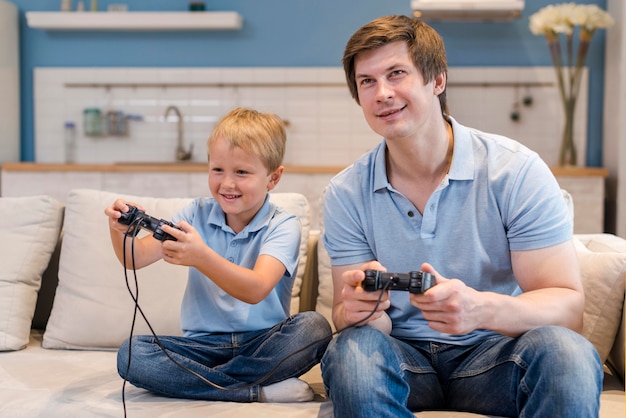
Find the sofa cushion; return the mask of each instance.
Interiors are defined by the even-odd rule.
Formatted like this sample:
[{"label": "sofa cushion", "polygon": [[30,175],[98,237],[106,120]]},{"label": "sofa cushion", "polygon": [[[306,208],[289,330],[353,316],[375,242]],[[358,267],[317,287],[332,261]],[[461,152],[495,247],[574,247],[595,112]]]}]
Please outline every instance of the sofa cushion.
[{"label": "sofa cushion", "polygon": [[55,248],[60,233],[63,216],[63,205],[49,196],[33,196],[31,197],[0,197],[0,252],[2,259],[0,266],[0,350],[5,351],[22,349],[27,345],[38,293],[41,283],[41,277]]},{"label": "sofa cushion", "polygon": [[585,305],[582,334],[594,345],[598,352],[602,361],[605,362],[614,343],[622,317],[626,263],[626,253],[614,252],[594,252],[585,247],[575,236],[574,241],[580,263],[581,277],[585,293]]},{"label": "sofa cushion", "polygon": [[[157,218],[169,219],[192,199],[139,197],[92,190],[72,190],[68,196],[59,269],[59,281],[53,306],[43,339],[43,346],[47,348],[70,349],[116,349],[129,333],[134,307],[124,276],[124,269],[117,259],[111,246],[107,219],[103,213],[104,208],[120,197],[143,206],[148,214]],[[139,291],[139,305],[157,334],[166,335],[180,335],[180,306],[186,283],[188,268],[172,265],[161,260],[136,272]],[[305,197],[298,194],[273,194],[271,199],[287,210],[299,216],[304,227],[301,249],[301,265],[306,262],[305,255],[309,224],[309,207]],[[135,333],[151,333],[144,320],[139,317],[135,326]],[[294,287],[294,292],[299,292],[303,267],[298,272],[299,282]],[[131,288],[135,286],[131,270],[128,274]],[[298,306],[298,302],[292,302],[292,306]]]}]

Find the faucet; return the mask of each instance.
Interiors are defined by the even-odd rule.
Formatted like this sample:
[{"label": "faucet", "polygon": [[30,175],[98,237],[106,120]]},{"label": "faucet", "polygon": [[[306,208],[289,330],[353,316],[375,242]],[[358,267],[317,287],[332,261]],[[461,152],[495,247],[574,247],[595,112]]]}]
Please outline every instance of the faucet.
[{"label": "faucet", "polygon": [[193,144],[191,144],[188,151],[185,150],[183,144],[183,118],[181,113],[177,106],[170,106],[166,109],[164,118],[167,120],[168,115],[172,111],[178,116],[177,136],[176,159],[179,161],[183,161],[190,160],[192,156]]}]

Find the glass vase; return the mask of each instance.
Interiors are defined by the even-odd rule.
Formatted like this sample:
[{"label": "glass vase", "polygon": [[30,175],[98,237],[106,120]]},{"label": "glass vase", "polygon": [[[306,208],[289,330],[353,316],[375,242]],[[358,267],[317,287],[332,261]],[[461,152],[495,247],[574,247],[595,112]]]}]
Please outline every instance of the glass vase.
[{"label": "glass vase", "polygon": [[559,166],[577,166],[577,155],[576,146],[574,140],[574,114],[576,102],[575,98],[569,98],[564,101],[564,108],[565,118],[561,142],[559,157]]}]

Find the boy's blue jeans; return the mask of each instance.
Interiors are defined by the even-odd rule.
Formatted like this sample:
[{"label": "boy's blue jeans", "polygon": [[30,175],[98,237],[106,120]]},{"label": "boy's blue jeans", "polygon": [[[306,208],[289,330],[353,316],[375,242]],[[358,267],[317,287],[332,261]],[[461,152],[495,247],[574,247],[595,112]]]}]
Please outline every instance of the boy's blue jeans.
[{"label": "boy's blue jeans", "polygon": [[[331,328],[324,316],[314,312],[304,312],[291,317],[271,328],[252,332],[230,333],[193,338],[164,336],[158,338],[171,357],[177,362],[211,382],[228,390],[218,389],[206,383],[191,373],[179,367],[165,355],[152,335],[136,336],[132,338],[130,369],[126,378],[132,384],[163,396],[194,399],[250,402],[259,401],[260,387],[301,375],[319,362],[331,337]],[[129,340],[125,340],[119,349],[117,359],[118,372],[122,378],[126,375],[129,355]],[[285,358],[312,343],[312,345],[281,363]],[[266,380],[259,384],[249,385],[267,376]]]},{"label": "boy's blue jeans", "polygon": [[599,398],[602,386],[603,372],[599,357],[594,347],[580,335],[566,328],[551,326],[534,329],[517,338],[501,336],[490,339],[474,346],[458,346],[429,342],[401,341],[368,326],[344,330],[330,343],[321,363],[325,386],[333,403],[334,417],[413,417],[411,411],[430,410],[452,410],[478,413],[492,416],[546,418],[597,417],[599,412]]}]

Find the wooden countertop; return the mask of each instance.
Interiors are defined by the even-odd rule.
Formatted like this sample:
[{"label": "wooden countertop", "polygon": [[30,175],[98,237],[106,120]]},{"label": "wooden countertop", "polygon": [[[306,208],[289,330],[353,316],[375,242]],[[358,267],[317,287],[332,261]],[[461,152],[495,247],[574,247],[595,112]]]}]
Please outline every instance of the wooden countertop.
[{"label": "wooden countertop", "polygon": [[[63,172],[183,172],[207,172],[207,164],[194,162],[168,163],[128,163],[106,164],[67,164],[22,162],[23,163],[2,163],[2,171],[10,171],[14,172],[25,171],[31,171],[44,172],[48,171]],[[336,174],[345,167],[340,166],[297,166],[285,165],[285,173],[308,174]]]},{"label": "wooden countertop", "polygon": [[600,167],[588,167],[566,166],[561,167],[551,167],[551,170],[556,177],[565,177],[569,176],[574,177],[591,176],[604,177],[604,178],[608,177],[609,173],[608,169]]},{"label": "wooden countertop", "polygon": [[[34,171],[43,172],[47,171],[82,172],[207,172],[207,163],[190,162],[170,163],[128,163],[106,164],[67,164],[45,163],[22,162],[18,163],[2,163],[2,171]],[[551,167],[553,174],[558,177],[564,177],[568,176],[575,177],[589,176],[608,177],[608,169],[599,167]],[[335,174],[342,170],[344,166],[305,166],[285,165],[285,173],[308,174]]]}]

